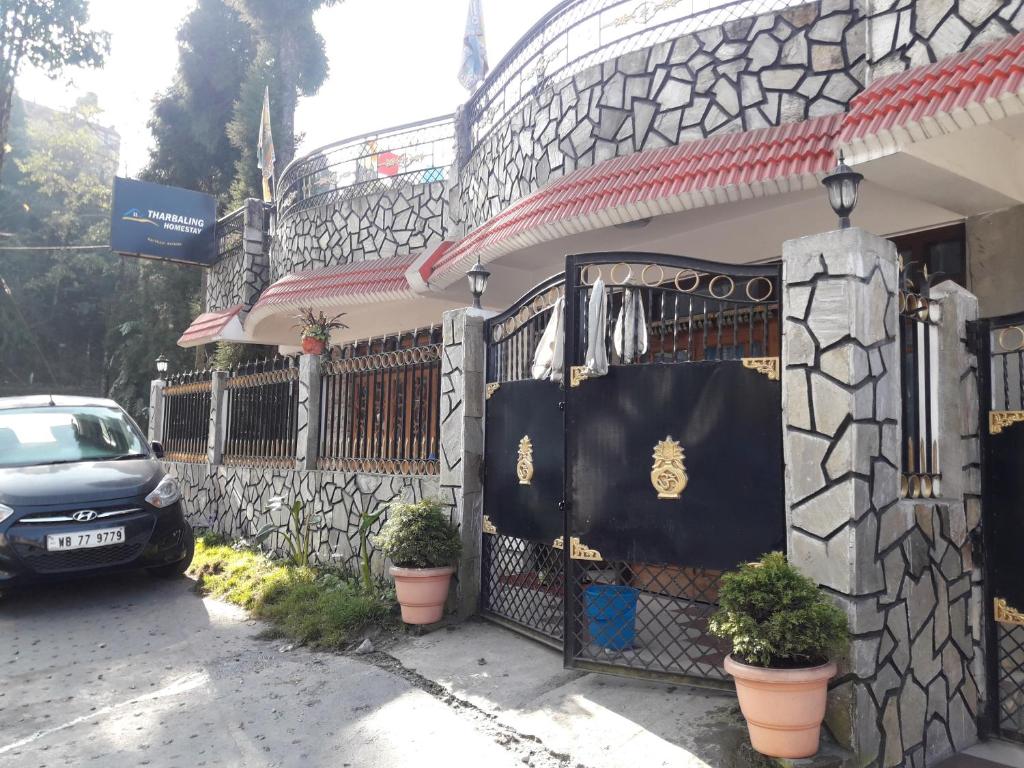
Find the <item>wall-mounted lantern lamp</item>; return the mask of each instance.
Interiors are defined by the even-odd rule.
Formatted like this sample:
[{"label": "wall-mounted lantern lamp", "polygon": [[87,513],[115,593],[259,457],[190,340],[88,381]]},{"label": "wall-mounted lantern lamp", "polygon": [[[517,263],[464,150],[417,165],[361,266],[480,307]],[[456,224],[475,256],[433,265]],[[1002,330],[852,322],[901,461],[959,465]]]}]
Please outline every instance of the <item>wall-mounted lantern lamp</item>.
[{"label": "wall-mounted lantern lamp", "polygon": [[155,362],[157,372],[160,374],[165,374],[168,370],[169,362],[167,358],[162,354],[158,356]]},{"label": "wall-mounted lantern lamp", "polygon": [[830,205],[839,218],[839,225],[841,229],[850,227],[850,215],[856,206],[858,199],[858,192],[859,184],[863,179],[863,175],[853,170],[845,164],[842,151],[840,151],[837,165],[833,172],[823,179],[823,183],[827,190]]}]

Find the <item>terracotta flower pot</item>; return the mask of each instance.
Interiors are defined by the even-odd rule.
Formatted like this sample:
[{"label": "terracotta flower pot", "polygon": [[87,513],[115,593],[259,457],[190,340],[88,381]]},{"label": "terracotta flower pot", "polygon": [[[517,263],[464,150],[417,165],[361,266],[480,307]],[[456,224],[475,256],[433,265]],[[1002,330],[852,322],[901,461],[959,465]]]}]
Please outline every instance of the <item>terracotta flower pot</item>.
[{"label": "terracotta flower pot", "polygon": [[325,341],[312,337],[302,337],[302,349],[304,353],[309,354],[319,355],[323,353],[325,348]]},{"label": "terracotta flower pot", "polygon": [[397,597],[401,607],[402,621],[409,624],[431,624],[441,620],[454,567],[424,568],[405,568],[392,566],[389,570],[395,581]]},{"label": "terracotta flower pot", "polygon": [[725,660],[725,670],[734,677],[741,710],[747,722],[752,745],[756,751],[769,756],[784,758],[799,758],[810,757],[818,751],[821,723],[825,715],[827,683],[836,674],[837,668],[833,662],[811,668],[777,669],[752,666],[738,662],[729,655]]}]

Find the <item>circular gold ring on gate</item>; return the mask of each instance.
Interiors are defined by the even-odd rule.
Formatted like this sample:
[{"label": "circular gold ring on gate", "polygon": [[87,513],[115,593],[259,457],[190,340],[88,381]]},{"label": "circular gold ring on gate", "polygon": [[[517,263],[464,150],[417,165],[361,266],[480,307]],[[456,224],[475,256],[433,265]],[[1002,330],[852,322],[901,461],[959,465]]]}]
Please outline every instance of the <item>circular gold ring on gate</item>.
[{"label": "circular gold ring on gate", "polygon": [[910,475],[910,497],[915,498],[920,498],[921,494],[921,488],[920,477],[916,475]]},{"label": "circular gold ring on gate", "polygon": [[900,480],[900,498],[906,498],[908,494],[909,490],[909,485],[907,475],[902,474]]},{"label": "circular gold ring on gate", "polygon": [[[604,276],[600,266],[591,264],[583,267],[580,273],[580,281],[582,285],[588,286],[592,286],[597,279],[600,279]],[[591,268],[595,269],[597,273],[596,277],[592,280],[589,279]]]},{"label": "circular gold ring on gate", "polygon": [[[665,272],[664,267],[659,264],[646,264],[641,273],[641,281],[645,287],[656,287],[665,281]],[[659,279],[651,283],[647,279],[647,272],[653,267],[659,268]]]},{"label": "circular gold ring on gate", "polygon": [[[1024,329],[1020,326],[1011,326],[1001,330],[998,335],[997,339],[1001,350],[1009,352],[1017,351],[1024,348]],[[1006,334],[1010,331],[1014,331],[1019,335],[1020,339],[1016,345],[1011,346],[1006,343]]]},{"label": "circular gold ring on gate", "polygon": [[[735,284],[732,278],[727,275],[717,275],[709,282],[708,291],[711,297],[718,299],[723,299],[732,295],[735,289]],[[718,281],[723,279],[729,281],[729,291],[720,295],[715,293],[715,286]]]},{"label": "circular gold ring on gate", "polygon": [[[747,282],[745,289],[745,292],[748,299],[753,302],[762,302],[771,297],[774,291],[774,286],[771,280],[763,276],[756,276]],[[751,286],[757,282],[755,281],[764,281],[768,286],[767,291],[763,296],[755,297],[752,295]]]},{"label": "circular gold ring on gate", "polygon": [[898,295],[899,301],[899,309],[900,313],[905,313],[907,310],[907,296],[905,292],[901,290]]},{"label": "circular gold ring on gate", "polygon": [[492,340],[495,343],[499,341],[503,338],[503,331],[502,326],[500,323],[493,326],[491,330]]},{"label": "circular gold ring on gate", "polygon": [[922,497],[927,498],[931,498],[933,495],[933,487],[931,475],[921,475],[921,489]]},{"label": "circular gold ring on gate", "polygon": [[673,281],[675,288],[681,292],[686,293],[691,293],[697,289],[700,283],[701,278],[701,274],[692,269],[688,271],[693,280],[693,284],[685,288],[679,285],[680,278],[684,275],[683,271],[678,272]]},{"label": "circular gold ring on gate", "polygon": [[922,304],[922,300],[921,297],[915,294],[911,294],[907,296],[906,305],[906,312],[913,314],[917,314]]},{"label": "circular gold ring on gate", "polygon": [[941,496],[941,475],[933,475],[931,479],[932,485],[932,494],[933,498],[937,498]]},{"label": "circular gold ring on gate", "polygon": [[[631,266],[622,262],[617,263],[610,269],[609,280],[612,285],[627,285],[633,274]],[[627,270],[627,274],[623,280],[618,280],[616,277],[616,272],[620,266]]]},{"label": "circular gold ring on gate", "polygon": [[515,318],[510,318],[505,321],[505,335],[509,336],[513,335],[517,328]]}]

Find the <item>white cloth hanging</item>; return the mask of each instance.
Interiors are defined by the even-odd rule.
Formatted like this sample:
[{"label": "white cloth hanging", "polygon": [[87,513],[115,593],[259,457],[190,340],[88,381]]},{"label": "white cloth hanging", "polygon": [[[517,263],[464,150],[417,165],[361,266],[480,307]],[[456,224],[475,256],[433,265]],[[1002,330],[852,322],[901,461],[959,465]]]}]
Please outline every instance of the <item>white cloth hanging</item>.
[{"label": "white cloth hanging", "polygon": [[564,321],[564,297],[559,297],[554,303],[551,316],[538,344],[532,363],[531,371],[532,377],[536,380],[548,380],[562,382]]},{"label": "white cloth hanging", "polygon": [[648,349],[648,336],[645,315],[642,300],[639,291],[631,288],[626,288],[624,292],[623,303],[616,321],[613,332],[613,347],[623,364],[629,364],[646,353]]},{"label": "white cloth hanging", "polygon": [[607,299],[604,281],[600,277],[593,283],[588,309],[588,323],[587,346],[585,356],[585,366],[588,377],[594,377],[606,375],[608,370],[607,347]]}]

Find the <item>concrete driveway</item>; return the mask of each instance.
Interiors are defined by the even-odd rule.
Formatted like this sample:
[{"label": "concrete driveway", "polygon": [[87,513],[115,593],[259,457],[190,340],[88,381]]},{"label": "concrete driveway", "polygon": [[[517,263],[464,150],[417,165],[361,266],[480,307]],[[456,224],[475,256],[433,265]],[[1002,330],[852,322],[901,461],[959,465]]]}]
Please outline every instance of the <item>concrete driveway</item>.
[{"label": "concrete driveway", "polygon": [[290,649],[285,642],[257,639],[260,626],[235,607],[196,596],[190,580],[158,581],[140,573],[44,588],[0,598],[0,767],[113,766],[246,766],[288,766],[350,768],[444,767],[625,768],[667,766],[731,768],[753,764],[735,699],[726,693],[563,670],[560,654],[494,625],[477,620],[399,641],[385,651],[357,657]]}]

